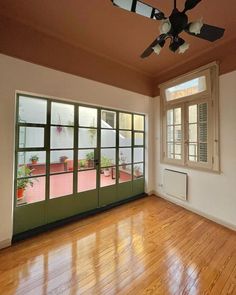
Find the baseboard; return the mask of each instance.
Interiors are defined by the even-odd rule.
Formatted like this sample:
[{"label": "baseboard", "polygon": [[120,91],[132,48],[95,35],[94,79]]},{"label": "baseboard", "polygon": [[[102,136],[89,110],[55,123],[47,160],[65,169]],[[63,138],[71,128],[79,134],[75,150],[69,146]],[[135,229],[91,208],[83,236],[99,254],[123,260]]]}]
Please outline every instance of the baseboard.
[{"label": "baseboard", "polygon": [[7,240],[0,241],[0,249],[6,248],[10,246],[11,246],[11,239],[5,239]]},{"label": "baseboard", "polygon": [[235,225],[224,221],[211,215],[204,212],[200,210],[194,208],[187,203],[185,204],[178,202],[178,200],[176,200],[161,193],[155,191],[154,194],[157,198],[158,197],[162,198],[181,207],[185,208],[185,209],[201,216],[212,221],[225,227],[231,230],[236,231],[236,227]]}]

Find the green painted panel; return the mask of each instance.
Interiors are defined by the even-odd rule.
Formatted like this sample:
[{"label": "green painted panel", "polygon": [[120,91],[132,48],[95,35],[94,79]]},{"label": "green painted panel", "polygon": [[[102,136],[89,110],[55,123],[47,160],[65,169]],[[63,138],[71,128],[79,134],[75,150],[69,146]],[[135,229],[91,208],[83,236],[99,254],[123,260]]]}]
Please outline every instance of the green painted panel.
[{"label": "green painted panel", "polygon": [[133,192],[132,194],[133,196],[138,195],[144,193],[145,189],[144,186],[144,178],[139,178],[141,179],[137,179],[133,181]]},{"label": "green painted panel", "polygon": [[48,202],[47,211],[47,223],[49,223],[70,217],[79,214],[79,213],[88,211],[97,208],[98,204],[97,203],[97,191],[95,190],[93,191],[85,192],[72,196],[63,197],[49,200]]},{"label": "green painted panel", "polygon": [[117,189],[116,185],[111,185],[113,186],[104,187],[99,189],[99,207],[102,207],[113,203],[117,201]]},{"label": "green painted panel", "polygon": [[40,203],[36,203],[18,207],[15,208],[14,213],[14,228],[13,226],[14,235],[43,225],[46,223],[46,207],[45,202],[38,202]]},{"label": "green painted panel", "polygon": [[124,183],[122,183],[118,184],[117,192],[118,200],[123,200],[128,198],[132,196],[133,195],[132,188],[132,181]]}]

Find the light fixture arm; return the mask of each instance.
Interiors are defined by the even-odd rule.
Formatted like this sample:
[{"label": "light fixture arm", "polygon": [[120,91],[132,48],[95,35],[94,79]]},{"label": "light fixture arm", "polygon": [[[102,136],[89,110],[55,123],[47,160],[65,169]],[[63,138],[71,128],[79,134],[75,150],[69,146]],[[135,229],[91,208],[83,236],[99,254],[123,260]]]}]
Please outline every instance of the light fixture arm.
[{"label": "light fixture arm", "polygon": [[174,9],[178,8],[177,7],[177,0],[174,0]]}]

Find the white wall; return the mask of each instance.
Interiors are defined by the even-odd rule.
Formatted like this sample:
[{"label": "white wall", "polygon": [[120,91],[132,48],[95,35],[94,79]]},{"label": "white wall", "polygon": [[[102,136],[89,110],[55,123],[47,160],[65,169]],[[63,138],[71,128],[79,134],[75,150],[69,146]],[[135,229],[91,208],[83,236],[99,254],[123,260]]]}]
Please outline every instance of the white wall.
[{"label": "white wall", "polygon": [[[160,163],[160,98],[156,98],[155,103],[155,148],[156,152],[155,165],[156,169],[155,174],[155,190],[159,195],[201,214],[211,219],[226,225],[232,228],[236,229],[236,71],[220,76],[220,107],[221,157],[221,174],[216,174],[187,169],[180,168],[176,166],[166,165]],[[179,171],[188,173],[189,179],[189,199],[187,202],[181,201],[166,195],[163,190],[162,186],[163,182],[163,170],[166,168],[170,168]]]},{"label": "white wall", "polygon": [[[0,180],[1,193],[0,194],[0,247],[9,244],[12,236],[13,202],[13,180],[14,156],[15,104],[15,94],[17,90],[64,99],[96,105],[142,113],[147,115],[147,129],[148,131],[147,146],[152,147],[151,141],[153,132],[150,124],[153,114],[153,99],[149,97],[104,84],[93,81],[68,74],[25,62],[21,60],[13,58],[0,54],[0,136],[1,140],[0,145],[0,155],[1,159]],[[152,164],[153,154],[153,150],[148,151],[146,147],[147,162],[146,173],[147,178],[146,183],[146,192],[153,190],[153,169]]]}]

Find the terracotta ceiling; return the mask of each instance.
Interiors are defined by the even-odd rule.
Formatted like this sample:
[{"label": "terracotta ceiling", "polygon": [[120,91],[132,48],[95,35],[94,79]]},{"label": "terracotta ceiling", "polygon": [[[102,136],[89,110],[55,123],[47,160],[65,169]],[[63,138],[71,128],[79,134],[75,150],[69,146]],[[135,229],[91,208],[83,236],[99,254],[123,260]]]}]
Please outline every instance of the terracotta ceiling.
[{"label": "terracotta ceiling", "polygon": [[[225,28],[226,30],[224,38],[216,42],[212,43],[190,36],[184,33],[182,37],[190,44],[190,49],[184,55],[174,54],[166,48],[161,52],[160,57],[154,54],[146,59],[141,59],[140,55],[143,51],[159,34],[159,21],[152,20],[114,7],[109,0],[94,0],[90,1],[80,0],[9,0],[0,2],[0,33],[2,41],[0,39],[0,52],[26,60],[103,82],[149,95],[155,95],[157,84],[207,62],[217,59],[222,63],[222,72],[236,68],[235,60],[236,44],[236,0],[203,0],[196,8],[189,12],[190,21],[202,17],[205,23]],[[169,15],[173,8],[173,0],[146,0],[144,1],[158,8]],[[42,54],[51,51],[61,60],[64,53],[65,63],[53,61],[52,52],[48,54],[50,58],[41,57],[39,48],[41,40],[44,40]],[[183,8],[185,0],[177,0],[178,8]],[[72,58],[76,51],[81,57]],[[39,51],[33,55],[29,48],[37,52],[36,45]],[[56,53],[61,49],[61,55]],[[54,45],[50,44],[54,39]],[[124,78],[120,77],[124,72]]]}]

